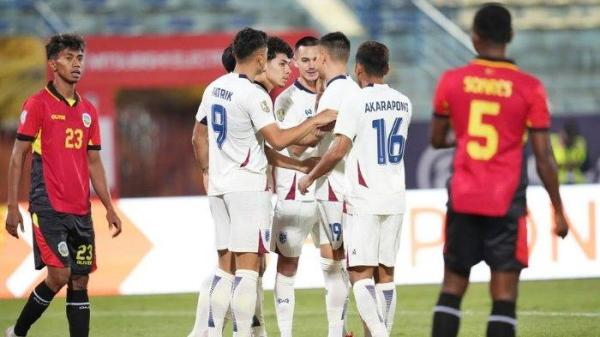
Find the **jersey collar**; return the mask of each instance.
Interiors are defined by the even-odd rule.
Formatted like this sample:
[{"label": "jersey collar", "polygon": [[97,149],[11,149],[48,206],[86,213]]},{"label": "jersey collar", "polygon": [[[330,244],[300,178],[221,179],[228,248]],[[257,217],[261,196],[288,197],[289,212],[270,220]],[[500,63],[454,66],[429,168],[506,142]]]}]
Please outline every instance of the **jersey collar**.
[{"label": "jersey collar", "polygon": [[269,93],[267,88],[260,82],[256,81],[254,81],[254,83],[262,88],[267,94]]},{"label": "jersey collar", "polygon": [[303,85],[297,80],[294,82],[294,86],[301,90],[302,90],[314,95],[316,93],[307,88]]},{"label": "jersey collar", "polygon": [[514,60],[506,58],[495,58],[478,55],[476,58],[471,61],[471,64],[497,68],[503,68],[515,70],[519,69],[516,64]]},{"label": "jersey collar", "polygon": [[345,75],[339,75],[333,78],[329,81],[327,82],[326,86],[328,86],[333,82],[339,79],[345,79],[348,77]]},{"label": "jersey collar", "polygon": [[59,101],[61,101],[68,105],[69,107],[73,107],[77,105],[80,101],[80,97],[77,91],[74,92],[75,99],[75,103],[71,106],[65,97],[60,94],[55,87],[52,81],[49,81],[46,87],[46,91],[54,98]]},{"label": "jersey collar", "polygon": [[248,81],[253,82],[251,81],[250,80],[246,74],[237,74],[239,78],[243,79],[247,79]]}]

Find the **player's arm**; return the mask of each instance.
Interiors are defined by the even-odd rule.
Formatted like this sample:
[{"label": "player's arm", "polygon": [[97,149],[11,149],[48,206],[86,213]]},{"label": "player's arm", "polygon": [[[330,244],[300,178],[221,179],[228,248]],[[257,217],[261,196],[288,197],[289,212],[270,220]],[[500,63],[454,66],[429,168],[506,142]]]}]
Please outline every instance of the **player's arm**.
[{"label": "player's arm", "polygon": [[298,184],[298,187],[301,193],[305,194],[308,188],[315,180],[324,175],[333,169],[339,161],[341,161],[352,147],[352,140],[345,135],[338,134],[334,140],[334,142],[315,167],[305,176],[301,178]]},{"label": "player's arm", "polygon": [[289,145],[288,150],[296,156],[300,156],[308,147],[313,147],[317,146],[325,134],[325,132],[317,128],[307,135],[301,139],[294,145]]},{"label": "player's arm", "polygon": [[555,212],[555,222],[554,233],[563,238],[568,234],[568,225],[564,215],[562,202],[559,190],[559,185],[557,171],[557,165],[551,147],[549,134],[547,130],[535,130],[530,133],[530,138],[534,155],[535,156],[537,172],[549,196]]},{"label": "player's arm", "polygon": [[8,233],[18,239],[18,233],[17,228],[20,227],[22,232],[24,229],[23,220],[18,207],[18,194],[21,181],[24,164],[27,154],[31,148],[31,142],[17,139],[14,144],[8,167],[8,201],[7,206],[8,210],[6,222],[5,226]]},{"label": "player's arm", "polygon": [[454,147],[455,143],[451,136],[451,129],[450,118],[446,116],[442,116],[434,115],[431,125],[431,143],[432,147],[436,149],[440,149]]},{"label": "player's arm", "polygon": [[288,146],[296,143],[310,133],[317,127],[329,124],[335,120],[337,116],[337,112],[332,110],[327,110],[318,114],[312,118],[307,119],[300,124],[294,127],[286,129],[281,129],[276,123],[272,123],[260,129],[262,135],[270,146],[277,151],[280,151]]},{"label": "player's arm", "polygon": [[95,192],[103,204],[107,212],[106,217],[109,224],[109,229],[114,231],[112,237],[116,237],[121,233],[122,229],[121,221],[116,212],[113,206],[106,178],[105,172],[100,155],[98,150],[87,149],[87,159],[91,182]]},{"label": "player's arm", "polygon": [[319,159],[318,157],[313,157],[303,160],[294,159],[284,155],[267,146],[265,148],[265,153],[268,161],[270,165],[277,167],[294,170],[299,172],[308,173],[315,166]]},{"label": "player's arm", "polygon": [[192,143],[196,160],[200,167],[203,177],[203,182],[205,190],[208,191],[208,181],[209,158],[208,132],[208,128],[206,124],[206,117],[200,121],[201,122],[196,121],[193,131],[192,139]]}]

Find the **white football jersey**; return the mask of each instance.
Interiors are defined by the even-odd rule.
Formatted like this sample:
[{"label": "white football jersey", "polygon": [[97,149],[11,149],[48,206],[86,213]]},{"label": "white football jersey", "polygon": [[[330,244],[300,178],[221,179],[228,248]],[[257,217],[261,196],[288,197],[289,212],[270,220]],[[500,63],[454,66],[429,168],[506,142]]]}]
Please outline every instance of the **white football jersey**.
[{"label": "white football jersey", "polygon": [[267,187],[267,177],[266,173],[267,161],[264,151],[264,142],[258,133],[260,129],[275,122],[272,111],[272,103],[267,94],[261,94],[262,89],[257,88],[246,76],[234,73],[229,73],[212,82],[206,89],[195,119],[200,122],[206,116],[209,130],[209,181],[208,196],[220,195],[231,192],[248,191],[264,191]]},{"label": "white football jersey", "polygon": [[353,146],[346,159],[345,176],[345,188],[344,196],[349,214],[369,214],[384,215],[404,213],[405,205],[405,177],[403,157],[407,138],[408,127],[411,119],[412,111],[412,104],[406,96],[384,84],[375,84],[363,88],[359,94],[344,102],[337,120],[334,133],[344,135],[353,141]]},{"label": "white football jersey", "polygon": [[[314,115],[316,100],[316,94],[305,87],[296,80],[294,84],[285,89],[276,99],[274,109],[277,122],[282,129],[295,127]],[[293,170],[279,168],[275,168],[276,191],[279,200],[315,201],[315,188],[314,184],[310,186],[307,194],[302,195],[298,189],[297,182],[306,174]],[[309,146],[298,159],[302,160],[310,157],[317,156],[317,149]],[[287,148],[279,152],[289,157],[294,157]]]},{"label": "white football jersey", "polygon": [[[326,88],[321,97],[318,104],[317,114],[328,109],[338,111],[338,120],[342,114],[341,107],[343,102],[358,95],[360,91],[360,87],[354,82],[350,76],[341,75],[334,78],[328,82]],[[344,160],[341,160],[332,171],[317,180],[316,200],[339,201],[343,201],[344,183]],[[322,157],[327,151],[335,138],[333,133],[329,131],[320,142],[318,146],[318,155]]]}]

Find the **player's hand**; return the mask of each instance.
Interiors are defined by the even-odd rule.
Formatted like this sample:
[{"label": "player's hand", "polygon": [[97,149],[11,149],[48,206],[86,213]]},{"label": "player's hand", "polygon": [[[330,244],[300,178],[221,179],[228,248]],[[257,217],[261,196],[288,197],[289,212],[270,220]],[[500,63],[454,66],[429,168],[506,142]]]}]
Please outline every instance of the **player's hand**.
[{"label": "player's hand", "polygon": [[557,236],[564,238],[568,233],[569,229],[567,220],[562,211],[558,212],[555,212],[554,217],[554,224],[553,233]]},{"label": "player's hand", "polygon": [[321,158],[319,157],[311,157],[306,159],[302,160],[302,164],[300,168],[300,172],[307,174],[316,166]]},{"label": "player's hand", "polygon": [[122,226],[120,218],[114,210],[115,209],[111,209],[107,210],[106,218],[108,222],[109,226],[109,230],[114,231],[112,235],[113,238],[116,237],[121,234],[122,230]]},{"label": "player's hand", "polygon": [[8,209],[5,227],[7,232],[14,237],[18,239],[18,228],[20,227],[21,231],[24,232],[24,228],[23,219],[21,214],[18,207],[9,207]]},{"label": "player's hand", "polygon": [[308,187],[313,183],[313,180],[307,175],[301,178],[298,183],[298,189],[300,190],[301,194],[305,195],[308,191]]},{"label": "player's hand", "polygon": [[317,114],[314,118],[317,125],[318,126],[322,126],[327,125],[333,122],[337,119],[337,115],[338,113],[337,111],[328,109]]},{"label": "player's hand", "polygon": [[312,133],[313,133],[313,137],[314,136],[317,138],[322,138],[326,133],[327,132],[320,130],[322,129],[317,128],[315,129],[314,129]]}]

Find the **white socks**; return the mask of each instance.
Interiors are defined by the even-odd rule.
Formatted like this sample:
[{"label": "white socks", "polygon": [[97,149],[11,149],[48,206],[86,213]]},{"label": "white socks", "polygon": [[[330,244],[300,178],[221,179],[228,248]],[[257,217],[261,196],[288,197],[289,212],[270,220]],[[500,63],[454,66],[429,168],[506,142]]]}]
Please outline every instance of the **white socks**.
[{"label": "white socks", "polygon": [[267,337],[263,312],[264,292],[262,281],[262,277],[260,275],[257,281],[257,298],[256,302],[255,311],[252,324],[253,337]]},{"label": "white socks", "polygon": [[388,337],[389,334],[385,325],[384,320],[379,312],[376,296],[375,285],[373,279],[363,279],[354,283],[353,288],[354,295],[359,313],[364,322],[366,323],[373,337]]},{"label": "white socks", "polygon": [[239,269],[236,271],[234,285],[232,291],[232,296],[231,303],[233,318],[233,337],[251,337],[252,327],[251,329],[254,314],[256,309],[257,293],[258,273],[255,271],[244,269]]},{"label": "white socks", "polygon": [[213,278],[208,292],[209,298],[208,327],[209,335],[211,337],[221,337],[224,323],[224,319],[230,305],[231,299],[231,294],[234,276],[220,269],[217,269]]},{"label": "white socks", "polygon": [[381,283],[375,285],[378,306],[383,318],[389,334],[391,334],[396,308],[396,287],[394,282],[387,283]]},{"label": "white socks", "polygon": [[346,310],[349,290],[347,278],[341,262],[321,257],[321,266],[323,271],[326,291],[326,301],[327,313],[329,324],[328,337],[336,337],[343,336],[344,330]]},{"label": "white socks", "polygon": [[208,337],[208,324],[207,324],[209,312],[209,294],[208,290],[214,277],[208,277],[204,279],[201,285],[199,293],[194,326],[188,337]]},{"label": "white socks", "polygon": [[293,315],[294,314],[295,300],[294,284],[295,278],[294,276],[290,277],[277,273],[275,283],[274,294],[276,314],[281,337],[292,337]]}]

